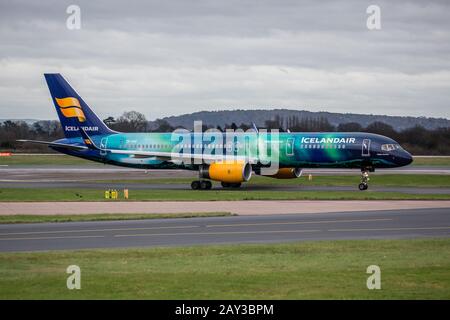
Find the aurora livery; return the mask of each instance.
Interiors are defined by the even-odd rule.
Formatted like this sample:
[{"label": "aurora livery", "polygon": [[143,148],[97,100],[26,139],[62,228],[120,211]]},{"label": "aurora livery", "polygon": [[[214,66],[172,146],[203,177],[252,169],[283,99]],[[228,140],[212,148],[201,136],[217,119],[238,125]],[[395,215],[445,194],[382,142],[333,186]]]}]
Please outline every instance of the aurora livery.
[{"label": "aurora livery", "polygon": [[220,132],[215,130],[189,132],[185,130],[177,130],[171,133],[122,133],[111,130],[98,117],[60,74],[44,74],[66,138],[51,142],[30,140],[18,141],[45,144],[56,151],[90,160],[121,166],[146,169],[180,169],[195,170],[199,172],[199,180],[192,181],[191,188],[196,189],[210,189],[212,185],[210,180],[220,181],[223,187],[239,187],[241,183],[249,180],[253,173],[280,179],[299,178],[303,168],[359,168],[362,172],[359,190],[367,189],[368,172],[372,172],[377,168],[393,168],[407,165],[412,162],[412,156],[396,142],[388,137],[374,134],[357,132],[345,133],[286,133],[259,131],[255,128],[247,131]]}]

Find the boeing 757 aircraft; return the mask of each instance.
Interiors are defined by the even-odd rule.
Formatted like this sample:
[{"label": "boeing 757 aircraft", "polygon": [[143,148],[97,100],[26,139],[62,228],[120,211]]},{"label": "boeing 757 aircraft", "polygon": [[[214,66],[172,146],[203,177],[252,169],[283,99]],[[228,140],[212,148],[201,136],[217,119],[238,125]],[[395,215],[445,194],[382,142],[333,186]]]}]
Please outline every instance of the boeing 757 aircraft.
[{"label": "boeing 757 aircraft", "polygon": [[412,156],[393,139],[380,135],[358,132],[339,133],[331,132],[282,133],[276,132],[259,132],[256,127],[251,131],[210,133],[196,132],[152,133],[119,133],[107,127],[60,74],[44,74],[66,138],[50,142],[31,140],[18,141],[44,144],[61,153],[107,164],[144,169],[185,169],[198,171],[199,179],[191,183],[191,189],[211,189],[212,185],[211,180],[220,181],[223,188],[237,188],[250,179],[253,173],[279,179],[294,179],[300,177],[303,168],[355,168],[361,170],[360,190],[366,190],[368,186],[368,174],[378,168],[391,168],[404,166],[412,163]]}]

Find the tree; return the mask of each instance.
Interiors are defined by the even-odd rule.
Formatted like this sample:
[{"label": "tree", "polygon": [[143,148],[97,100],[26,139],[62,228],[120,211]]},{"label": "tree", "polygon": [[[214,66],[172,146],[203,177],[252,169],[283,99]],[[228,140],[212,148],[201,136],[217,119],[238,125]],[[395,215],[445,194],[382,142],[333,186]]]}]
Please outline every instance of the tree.
[{"label": "tree", "polygon": [[387,136],[391,138],[396,139],[397,137],[397,133],[393,128],[393,127],[383,122],[377,121],[375,121],[367,126],[366,129],[367,132],[383,135]]},{"label": "tree", "polygon": [[252,129],[252,126],[244,123],[241,123],[239,127],[241,129],[244,131],[246,131],[250,129],[251,127]]},{"label": "tree", "polygon": [[110,116],[103,120],[103,122],[108,126],[109,126],[117,121],[113,118],[115,117]]},{"label": "tree", "polygon": [[154,131],[155,132],[173,132],[175,128],[170,125],[166,120],[158,119],[154,122],[156,123],[156,127]]},{"label": "tree", "polygon": [[147,121],[145,117],[142,113],[135,111],[127,111],[123,113],[111,127],[118,131],[129,132],[145,132],[147,129]]},{"label": "tree", "polygon": [[358,123],[354,122],[350,122],[346,123],[342,123],[337,126],[337,131],[342,132],[359,132],[363,131],[363,127]]}]

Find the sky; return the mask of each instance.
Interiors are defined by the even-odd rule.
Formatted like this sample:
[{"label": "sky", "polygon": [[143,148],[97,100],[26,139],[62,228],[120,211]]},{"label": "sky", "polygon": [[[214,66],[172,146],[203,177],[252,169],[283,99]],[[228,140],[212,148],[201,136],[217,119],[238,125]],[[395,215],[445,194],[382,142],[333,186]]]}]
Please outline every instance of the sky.
[{"label": "sky", "polygon": [[[150,121],[161,117],[207,110],[263,109],[284,108],[302,110],[370,114],[402,115],[450,118],[450,1],[311,1],[259,0],[133,1],[102,0],[98,1],[60,0],[19,1],[0,0],[0,118],[57,119],[43,75],[44,71],[61,73],[100,117],[117,116],[128,110],[141,111]],[[81,29],[67,29],[68,8],[72,3],[80,7]],[[371,4],[380,7],[380,29],[368,30],[367,21],[371,15],[365,11]]]}]

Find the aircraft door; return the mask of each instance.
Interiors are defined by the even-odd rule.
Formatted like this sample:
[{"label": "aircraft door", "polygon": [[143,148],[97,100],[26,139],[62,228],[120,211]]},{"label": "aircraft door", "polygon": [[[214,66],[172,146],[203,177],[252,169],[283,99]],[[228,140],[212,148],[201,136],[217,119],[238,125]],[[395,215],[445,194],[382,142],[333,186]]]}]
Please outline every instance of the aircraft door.
[{"label": "aircraft door", "polygon": [[105,156],[107,152],[106,153],[107,145],[107,140],[108,138],[106,137],[104,138],[102,138],[100,144],[99,149],[100,147],[100,154],[101,156]]},{"label": "aircraft door", "polygon": [[251,156],[250,142],[250,138],[247,136],[245,136],[245,148],[244,146],[245,151],[244,154],[246,159],[249,159]]},{"label": "aircraft door", "polygon": [[294,153],[294,138],[288,138],[286,144],[286,155],[288,156],[292,156]]},{"label": "aircraft door", "polygon": [[371,140],[369,139],[363,139],[362,146],[362,156],[370,156],[370,146]]}]

